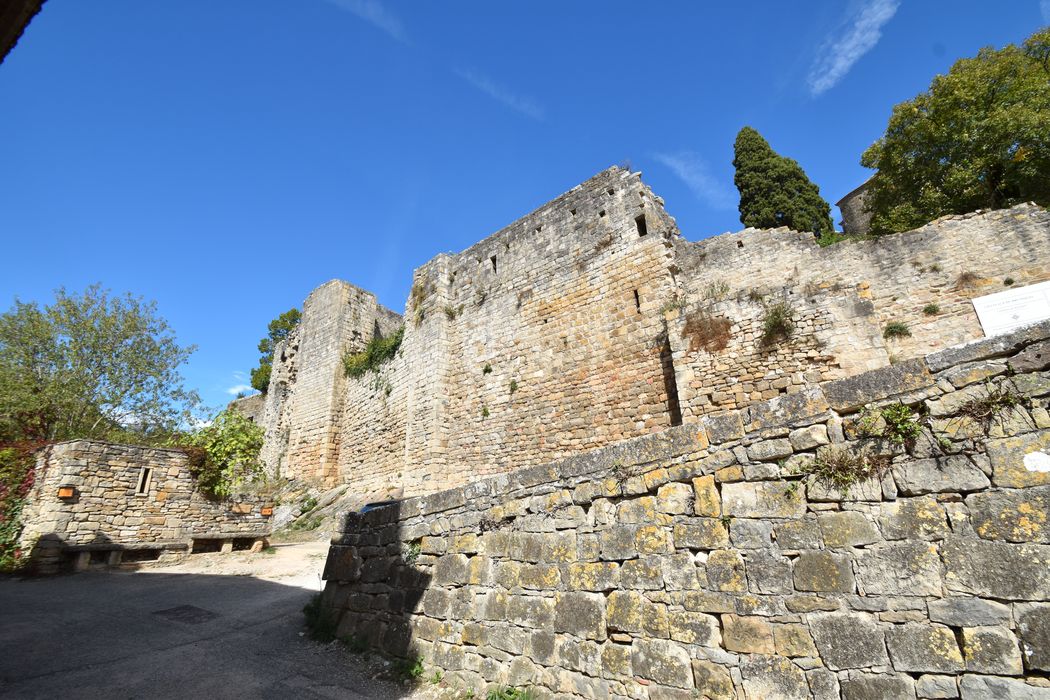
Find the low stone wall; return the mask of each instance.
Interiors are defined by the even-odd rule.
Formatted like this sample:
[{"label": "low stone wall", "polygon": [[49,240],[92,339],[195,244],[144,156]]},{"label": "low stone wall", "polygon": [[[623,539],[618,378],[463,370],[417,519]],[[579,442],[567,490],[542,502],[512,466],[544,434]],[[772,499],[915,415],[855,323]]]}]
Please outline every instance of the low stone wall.
[{"label": "low stone wall", "polygon": [[[831,382],[555,463],[531,467],[361,514],[347,514],[329,552],[323,601],[338,619],[338,632],[393,654],[418,657],[469,688],[501,684],[532,687],[537,697],[634,698],[1050,698],[1050,413],[1050,322],[1038,326]],[[887,437],[860,437],[864,405],[912,406],[925,426],[917,438],[901,445]],[[843,466],[861,459],[882,468],[878,475],[838,488],[813,474],[816,464]]]},{"label": "low stone wall", "polygon": [[[188,551],[194,539],[223,540],[266,538],[270,532],[270,516],[262,513],[269,502],[246,496],[225,503],[209,500],[196,490],[187,455],[179,450],[141,447],[86,440],[57,443],[37,453],[36,480],[23,515],[22,549],[31,552],[35,567],[43,573],[51,572],[67,552],[149,549]],[[70,489],[68,496],[59,492],[63,487]]]}]

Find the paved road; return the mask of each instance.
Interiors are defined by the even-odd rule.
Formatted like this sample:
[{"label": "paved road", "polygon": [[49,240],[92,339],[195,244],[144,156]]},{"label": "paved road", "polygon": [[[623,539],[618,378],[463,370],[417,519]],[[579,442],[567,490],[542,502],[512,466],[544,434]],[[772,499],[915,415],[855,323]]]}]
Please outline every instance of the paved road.
[{"label": "paved road", "polygon": [[372,678],[362,662],[337,645],[320,645],[303,638],[301,609],[316,589],[316,574],[280,582],[244,575],[213,575],[201,573],[166,572],[86,573],[41,579],[0,579],[0,698],[109,698],[406,698],[404,689]]}]

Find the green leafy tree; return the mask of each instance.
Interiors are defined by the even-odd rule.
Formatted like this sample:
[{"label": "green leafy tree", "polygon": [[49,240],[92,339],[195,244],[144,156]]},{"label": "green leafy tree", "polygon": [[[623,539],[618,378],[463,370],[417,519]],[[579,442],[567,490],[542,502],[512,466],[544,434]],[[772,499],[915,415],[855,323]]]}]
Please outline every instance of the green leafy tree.
[{"label": "green leafy tree", "polygon": [[93,438],[132,442],[161,442],[189,421],[199,402],[196,393],[185,389],[179,369],[195,348],[179,346],[166,322],[156,314],[156,304],[129,295],[115,296],[95,284],[80,294],[56,290],[54,303],[45,307],[16,300],[13,307],[0,317],[0,441]]},{"label": "green leafy tree", "polygon": [[258,349],[261,354],[259,365],[251,371],[251,386],[258,391],[265,393],[268,389],[272,368],[273,355],[277,344],[286,339],[299,322],[301,318],[301,312],[296,308],[292,308],[271,321],[268,326],[268,335],[259,342]]},{"label": "green leafy tree", "polygon": [[797,162],[777,154],[755,129],[746,126],[738,133],[734,146],[735,183],[740,193],[739,209],[744,226],[760,228],[774,228],[785,226],[797,231],[811,232],[818,236],[834,232],[829,205],[820,195],[818,186],[811,182]]},{"label": "green leafy tree", "polygon": [[237,410],[224,410],[208,425],[201,428],[179,442],[183,445],[198,448],[199,452],[190,449],[191,465],[197,479],[198,488],[204,493],[216,498],[227,498],[238,489],[257,479],[261,473],[261,466],[258,458],[263,442],[264,430]]},{"label": "green leafy tree", "polygon": [[935,76],[928,90],[894,108],[885,135],[863,153],[860,164],[878,170],[867,190],[866,204],[872,213],[872,233],[890,233],[914,229],[942,215],[1008,207],[1027,200],[1050,206],[1050,27],[1033,34],[1021,47],[1009,45],[1000,50],[985,47],[975,57],[958,60],[946,75]]}]

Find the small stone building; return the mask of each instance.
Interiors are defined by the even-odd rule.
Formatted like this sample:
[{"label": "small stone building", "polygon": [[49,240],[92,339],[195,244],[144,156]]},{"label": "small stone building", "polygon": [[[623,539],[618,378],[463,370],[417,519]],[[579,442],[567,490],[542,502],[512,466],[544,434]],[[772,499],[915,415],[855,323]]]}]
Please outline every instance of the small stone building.
[{"label": "small stone building", "polygon": [[188,455],[181,450],[133,446],[90,440],[76,440],[53,445],[38,451],[35,482],[23,513],[23,530],[20,543],[38,573],[52,573],[69,569],[80,570],[93,566],[114,566],[124,563],[175,559],[191,551],[230,551],[234,549],[261,549],[270,532],[272,505],[257,497],[243,497],[226,502],[211,501],[196,489]]},{"label": "small stone building", "polygon": [[864,236],[870,231],[871,212],[866,210],[866,195],[871,182],[871,178],[842,197],[836,204],[842,215],[842,227],[845,234],[856,236]]}]

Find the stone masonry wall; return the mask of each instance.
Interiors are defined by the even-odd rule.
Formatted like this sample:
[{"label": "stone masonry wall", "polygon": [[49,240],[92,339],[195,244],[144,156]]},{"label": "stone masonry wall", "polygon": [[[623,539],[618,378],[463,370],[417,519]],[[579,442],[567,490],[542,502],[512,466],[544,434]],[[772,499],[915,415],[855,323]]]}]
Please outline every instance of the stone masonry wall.
[{"label": "stone masonry wall", "polygon": [[[323,601],[338,619],[338,634],[440,668],[450,680],[476,690],[499,683],[532,688],[537,698],[953,698],[1047,698],[1050,685],[1050,322],[1011,334],[972,343],[765,401],[563,460],[506,473],[362,514],[348,512],[329,552]],[[862,428],[863,406],[910,406],[923,429],[916,438],[898,444],[877,421]],[[815,464],[839,464],[839,474],[862,457],[881,469],[843,489],[817,477]]]},{"label": "stone masonry wall", "polygon": [[[194,538],[266,537],[270,532],[269,519],[261,514],[262,501],[255,498],[242,497],[228,504],[208,500],[196,490],[187,455],[179,450],[140,447],[85,440],[55,444],[38,454],[36,481],[28,499],[23,518],[22,546],[28,551],[39,538],[51,546],[64,548],[91,545],[135,546],[188,544]],[[66,499],[59,498],[59,486],[74,486],[76,496]],[[137,492],[143,469],[151,469],[145,492]]]},{"label": "stone masonry wall", "polygon": [[[398,357],[376,372],[354,380],[343,376],[341,358],[346,352],[360,350],[376,331],[391,333],[402,318],[378,305],[372,295],[338,280],[322,285],[307,300],[301,325],[278,350],[262,419],[267,434],[262,457],[270,471],[331,486],[346,484],[355,496],[376,500],[394,494],[424,494],[641,435],[912,358],[983,335],[970,299],[989,292],[1050,279],[1050,213],[1035,206],[946,218],[912,232],[820,248],[810,234],[749,229],[692,243],[681,239],[676,224],[638,174],[612,167],[461,253],[439,255],[417,270],[404,314],[405,334]],[[788,307],[794,332],[769,344],[760,340],[769,309],[780,302]],[[905,323],[911,336],[887,339],[882,336],[889,322]]]}]

